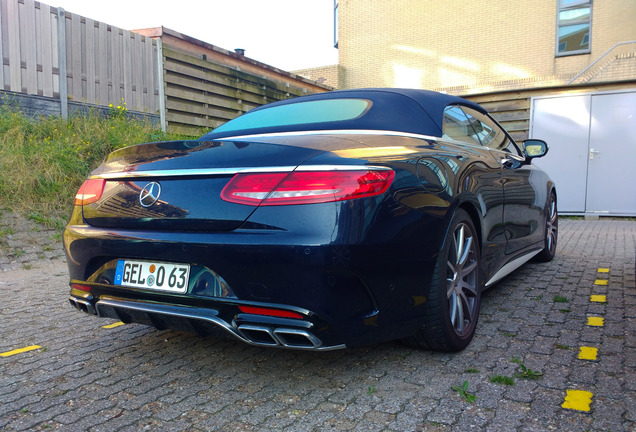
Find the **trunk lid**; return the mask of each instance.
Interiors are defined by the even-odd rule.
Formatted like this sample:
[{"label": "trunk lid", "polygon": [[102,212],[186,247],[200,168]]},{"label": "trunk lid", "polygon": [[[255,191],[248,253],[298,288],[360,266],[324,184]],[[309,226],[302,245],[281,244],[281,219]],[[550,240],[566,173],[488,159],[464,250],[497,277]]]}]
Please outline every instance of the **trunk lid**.
[{"label": "trunk lid", "polygon": [[113,152],[102,165],[91,174],[91,178],[105,178],[106,182],[102,196],[98,202],[82,206],[84,219],[91,226],[111,228],[214,231],[233,230],[239,228],[256,208],[252,206],[226,202],[220,198],[221,191],[234,174],[245,170],[262,171],[291,171],[302,162],[323,152],[323,150],[279,144],[256,143],[244,141],[179,141],[143,144],[129,147]]}]

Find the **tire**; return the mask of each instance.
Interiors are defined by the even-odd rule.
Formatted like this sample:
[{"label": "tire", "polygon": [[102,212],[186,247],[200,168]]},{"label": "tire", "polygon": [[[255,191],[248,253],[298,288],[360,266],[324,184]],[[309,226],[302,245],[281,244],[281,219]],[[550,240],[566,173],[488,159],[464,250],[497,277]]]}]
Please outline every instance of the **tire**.
[{"label": "tire", "polygon": [[549,262],[555,257],[558,237],[558,214],[556,196],[552,191],[546,208],[546,216],[544,240],[544,248],[540,253],[536,255],[535,260],[541,262]]},{"label": "tire", "polygon": [[435,267],[427,300],[423,327],[414,335],[404,340],[410,346],[437,351],[454,352],[463,350],[473,338],[478,319],[482,287],[482,280],[480,268],[480,246],[473,223],[469,215],[462,209],[458,209],[452,219],[449,231]]}]

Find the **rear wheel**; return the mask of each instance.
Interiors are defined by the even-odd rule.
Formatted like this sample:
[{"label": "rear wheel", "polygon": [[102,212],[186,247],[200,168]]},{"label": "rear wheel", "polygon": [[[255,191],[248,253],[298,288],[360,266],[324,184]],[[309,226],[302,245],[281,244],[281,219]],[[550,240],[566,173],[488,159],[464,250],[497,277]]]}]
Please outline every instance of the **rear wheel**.
[{"label": "rear wheel", "polygon": [[536,257],[536,261],[549,262],[555,257],[558,235],[558,216],[556,196],[552,191],[549,199],[546,212],[546,219],[544,241],[544,248]]},{"label": "rear wheel", "polygon": [[423,327],[414,335],[405,340],[409,345],[421,348],[450,352],[459,351],[465,348],[473,338],[478,319],[481,295],[480,258],[479,241],[470,216],[463,209],[458,209],[454,215],[448,237],[437,261],[427,301]]}]

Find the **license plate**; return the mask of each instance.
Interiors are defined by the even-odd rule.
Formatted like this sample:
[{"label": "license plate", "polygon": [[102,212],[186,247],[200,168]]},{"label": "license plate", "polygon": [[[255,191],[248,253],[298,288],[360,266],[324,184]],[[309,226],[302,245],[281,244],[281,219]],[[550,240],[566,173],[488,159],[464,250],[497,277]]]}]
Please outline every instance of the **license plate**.
[{"label": "license plate", "polygon": [[186,293],[189,279],[190,265],[186,264],[181,264],[125,260],[118,260],[115,278],[115,285],[158,290],[180,293]]}]

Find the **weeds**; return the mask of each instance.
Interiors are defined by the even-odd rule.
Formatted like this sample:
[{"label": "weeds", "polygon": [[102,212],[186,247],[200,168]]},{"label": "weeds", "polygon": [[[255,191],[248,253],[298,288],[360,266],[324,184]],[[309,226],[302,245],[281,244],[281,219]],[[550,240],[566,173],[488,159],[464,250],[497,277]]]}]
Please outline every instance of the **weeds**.
[{"label": "weeds", "polygon": [[513,377],[505,376],[503,376],[498,374],[490,377],[489,376],[489,381],[492,383],[497,384],[501,384],[509,386],[514,386],[515,382]]},{"label": "weeds", "polygon": [[464,371],[466,373],[476,374],[474,373],[480,373],[480,370],[475,368],[469,368]]},{"label": "weeds", "polygon": [[568,303],[569,301],[569,299],[565,297],[557,295],[553,297],[553,302],[558,303]]},{"label": "weeds", "polygon": [[146,122],[128,119],[126,107],[122,104],[119,108],[112,107],[110,115],[106,118],[95,112],[75,116],[67,120],[57,117],[30,118],[9,104],[0,106],[0,208],[28,214],[30,219],[56,229],[60,228],[68,218],[75,193],[90,171],[97,167],[110,151],[138,143],[183,138],[164,134]]},{"label": "weeds", "polygon": [[521,372],[516,373],[515,376],[519,378],[532,380],[536,380],[542,377],[543,373],[539,371],[534,371],[528,368],[522,363],[520,364]]},{"label": "weeds", "polygon": [[[517,356],[510,359],[511,362],[519,365],[521,371],[514,374],[514,377],[518,378],[535,380],[542,377],[543,373],[539,371],[534,371],[526,367],[523,362],[521,358]],[[570,348],[564,345],[565,349],[569,349]]]},{"label": "weeds", "polygon": [[469,393],[468,390],[469,385],[468,381],[464,381],[461,387],[459,386],[452,386],[452,390],[453,390],[459,393],[459,394],[466,402],[471,403],[475,402],[476,398],[476,395]]},{"label": "weeds", "polygon": [[45,226],[53,228],[57,230],[62,230],[66,223],[65,219],[58,217],[47,217],[38,212],[30,212],[26,215],[27,219],[31,220],[41,225],[45,225]]}]

